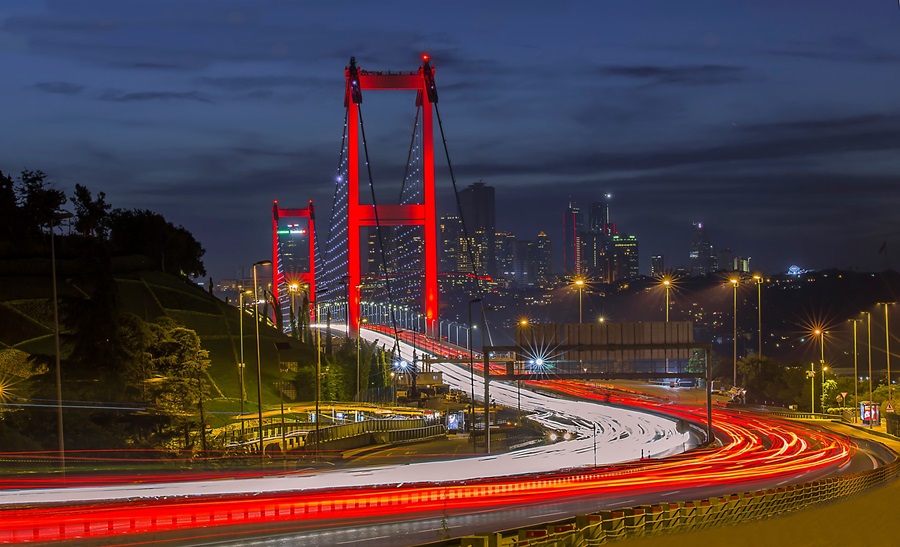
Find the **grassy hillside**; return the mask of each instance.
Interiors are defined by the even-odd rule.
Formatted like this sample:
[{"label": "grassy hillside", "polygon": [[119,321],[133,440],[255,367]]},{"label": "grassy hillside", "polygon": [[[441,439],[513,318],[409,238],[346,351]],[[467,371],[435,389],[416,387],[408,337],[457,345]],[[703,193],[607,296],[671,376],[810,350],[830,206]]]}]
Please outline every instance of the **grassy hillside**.
[{"label": "grassy hillside", "polygon": [[[116,275],[120,310],[150,321],[162,316],[168,316],[198,333],[202,341],[202,347],[209,351],[211,363],[209,374],[214,384],[212,391],[217,409],[237,411],[240,405],[239,373],[240,347],[240,315],[237,309],[210,295],[199,287],[163,273],[151,271],[137,271]],[[13,348],[32,354],[52,354],[54,349],[51,276],[31,275],[1,275],[0,280],[0,349]],[[260,325],[260,347],[262,366],[262,397],[264,406],[277,404],[277,355],[274,342],[287,340],[283,334],[266,325]],[[243,324],[245,368],[244,383],[248,401],[245,405],[247,411],[255,410],[257,383],[255,327],[252,316],[244,313]],[[79,295],[81,289],[66,281],[64,268],[62,268],[58,283],[60,295]],[[315,353],[309,350],[306,363],[314,363]]]}]

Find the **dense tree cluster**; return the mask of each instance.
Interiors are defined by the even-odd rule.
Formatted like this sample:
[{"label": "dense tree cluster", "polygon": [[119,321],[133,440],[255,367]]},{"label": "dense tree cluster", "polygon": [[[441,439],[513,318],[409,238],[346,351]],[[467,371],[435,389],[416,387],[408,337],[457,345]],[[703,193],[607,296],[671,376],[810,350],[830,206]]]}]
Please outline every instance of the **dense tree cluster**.
[{"label": "dense tree cluster", "polygon": [[[94,196],[87,187],[77,184],[71,197],[53,186],[45,172],[25,170],[15,179],[0,171],[0,256],[22,257],[33,256],[46,256],[49,228],[69,218],[75,234],[61,237],[60,246],[77,255],[85,248],[93,250],[100,246],[107,255],[139,254],[148,257],[159,270],[188,279],[207,275],[202,260],[205,250],[189,231],[166,220],[162,215],[148,210],[138,209],[131,210],[113,209],[102,192]],[[71,200],[72,211],[65,211],[64,206]]]}]

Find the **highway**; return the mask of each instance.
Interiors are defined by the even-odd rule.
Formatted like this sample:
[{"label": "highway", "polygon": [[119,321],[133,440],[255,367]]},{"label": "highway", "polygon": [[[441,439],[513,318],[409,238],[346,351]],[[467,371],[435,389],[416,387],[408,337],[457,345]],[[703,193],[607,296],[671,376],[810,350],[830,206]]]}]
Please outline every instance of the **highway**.
[{"label": "highway", "polygon": [[[255,543],[409,545],[472,532],[504,529],[602,509],[666,500],[692,499],[807,481],[827,475],[854,472],[885,463],[893,456],[877,446],[804,424],[717,409],[714,416],[721,447],[699,449],[685,455],[676,454],[696,441],[688,433],[678,433],[678,420],[703,421],[705,408],[665,403],[636,396],[618,395],[606,405],[607,395],[593,385],[558,382],[554,387],[582,400],[573,400],[522,390],[522,409],[539,413],[542,420],[578,434],[576,440],[509,453],[453,461],[291,474],[259,478],[58,489],[19,489],[0,492],[0,506],[5,506],[0,532],[37,526],[40,537],[51,537],[61,519],[96,518],[109,528],[130,525],[135,532],[154,530],[153,540],[197,544],[228,544],[235,537]],[[518,394],[515,386],[492,382],[491,397],[501,404],[515,407]],[[455,365],[434,365],[444,372],[446,381],[468,391],[469,372]],[[78,537],[78,527],[60,526],[65,537]],[[104,533],[91,528],[92,543],[100,544]],[[599,469],[594,467],[594,430],[597,435]],[[201,526],[201,521],[229,528]],[[476,376],[476,395],[483,391]],[[643,450],[655,457],[640,459]],[[137,532],[134,540],[147,539]]]}]

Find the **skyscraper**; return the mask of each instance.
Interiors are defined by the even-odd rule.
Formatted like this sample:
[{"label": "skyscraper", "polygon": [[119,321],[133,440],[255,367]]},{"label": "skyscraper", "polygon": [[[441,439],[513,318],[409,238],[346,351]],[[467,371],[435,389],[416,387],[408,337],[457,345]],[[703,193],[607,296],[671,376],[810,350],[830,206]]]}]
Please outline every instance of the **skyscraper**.
[{"label": "skyscraper", "polygon": [[611,240],[614,256],[614,261],[615,265],[614,276],[615,280],[624,280],[637,278],[639,275],[639,255],[638,240],[636,236],[632,235],[620,235],[616,234],[611,236]]},{"label": "skyscraper", "polygon": [[[479,275],[486,273],[492,276],[496,276],[497,272],[495,254],[495,187],[487,186],[484,181],[480,180],[461,190],[458,194],[465,229],[469,237],[474,239],[473,245],[485,244],[486,248],[481,250],[483,270],[478,270]],[[473,238],[479,230],[486,236],[479,243],[479,238]]]},{"label": "skyscraper", "polygon": [[460,271],[459,264],[459,257],[463,243],[463,238],[462,225],[459,217],[454,215],[445,215],[440,217],[439,222],[439,236],[441,244],[439,258],[439,271],[445,273]]},{"label": "skyscraper", "polygon": [[513,273],[515,269],[514,264],[516,238],[514,234],[510,232],[495,232],[495,243],[494,254],[497,274],[495,280],[501,280],[512,281]]},{"label": "skyscraper", "polygon": [[544,280],[549,279],[552,274],[552,269],[551,265],[552,257],[552,244],[550,239],[545,232],[542,231],[537,234],[537,240],[533,251],[533,255],[535,263],[535,274],[538,280]]},{"label": "skyscraper", "polygon": [[523,288],[535,285],[537,278],[535,254],[536,250],[536,245],[530,241],[515,241],[515,247],[514,270],[515,272],[513,281],[516,287]]},{"label": "skyscraper", "polygon": [[651,256],[650,261],[650,277],[659,277],[663,276],[665,272],[664,261],[664,256],[660,254]]},{"label": "skyscraper", "polygon": [[564,275],[581,275],[581,270],[580,217],[580,210],[575,206],[574,202],[570,201],[564,215],[564,245],[563,249],[564,271]]},{"label": "skyscraper", "polygon": [[715,271],[717,260],[715,251],[701,222],[693,222],[694,232],[690,248],[689,259],[689,268],[692,276],[704,276]]}]

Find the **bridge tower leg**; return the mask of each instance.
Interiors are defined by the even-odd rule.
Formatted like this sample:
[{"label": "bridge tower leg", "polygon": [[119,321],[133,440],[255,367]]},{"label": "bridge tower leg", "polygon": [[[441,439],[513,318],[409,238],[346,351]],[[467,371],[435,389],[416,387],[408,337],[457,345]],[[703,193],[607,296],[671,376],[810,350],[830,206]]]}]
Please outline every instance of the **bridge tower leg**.
[{"label": "bridge tower leg", "polygon": [[[432,108],[437,99],[432,69],[428,56],[423,56],[423,64],[417,72],[386,73],[359,70],[353,57],[345,71],[346,85],[344,105],[348,110],[348,263],[347,280],[348,326],[352,337],[358,336],[360,316],[361,248],[360,228],[367,226],[423,226],[424,252],[423,260],[424,272],[422,308],[426,319],[426,333],[434,335],[437,331],[439,302],[437,278],[437,221],[435,195],[434,144]],[[416,104],[422,108],[423,184],[423,203],[406,205],[389,204],[365,205],[359,203],[359,172],[360,122],[358,109],[353,107],[362,103],[362,89],[371,90],[417,90]]]},{"label": "bridge tower leg", "polygon": [[[316,269],[315,258],[315,208],[311,199],[307,208],[280,208],[276,199],[273,205],[272,211],[273,219],[273,275],[272,292],[276,307],[276,319],[278,326],[282,328],[282,313],[281,298],[289,294],[291,284],[297,284],[300,289],[307,294],[308,298],[311,302],[316,301],[316,294],[315,273]],[[300,264],[286,264],[282,256],[282,246],[280,242],[280,236],[295,237],[301,241],[306,238],[308,260],[307,264],[303,264],[304,260],[294,257]],[[293,226],[286,223],[289,219],[300,219],[300,222]],[[299,253],[301,249],[293,249],[294,254]]]}]

